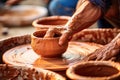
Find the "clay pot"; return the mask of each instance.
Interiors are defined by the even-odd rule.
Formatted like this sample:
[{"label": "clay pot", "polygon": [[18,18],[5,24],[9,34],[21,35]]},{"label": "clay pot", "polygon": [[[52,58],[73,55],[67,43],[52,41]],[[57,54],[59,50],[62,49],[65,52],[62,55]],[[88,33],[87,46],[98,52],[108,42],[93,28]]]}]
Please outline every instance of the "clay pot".
[{"label": "clay pot", "polygon": [[49,16],[51,17],[46,17],[38,19],[33,21],[32,25],[34,26],[36,30],[47,29],[51,27],[53,28],[56,27],[61,27],[65,25],[70,18],[69,16]]},{"label": "clay pot", "polygon": [[51,58],[52,57],[61,57],[61,56],[66,50],[68,46],[68,43],[62,46],[61,46],[58,44],[59,40],[59,36],[60,38],[61,34],[56,34],[51,38],[44,38],[44,36],[46,33],[46,31],[44,30],[40,30],[42,31],[38,31],[34,32],[31,36],[31,41],[32,39],[31,44],[31,45],[33,49],[37,54],[42,56],[43,57]]},{"label": "clay pot", "polygon": [[54,72],[47,70],[43,70],[45,69],[31,67],[27,66],[28,67],[24,66],[17,66],[2,64],[0,64],[0,80],[67,80],[65,78],[58,74]]},{"label": "clay pot", "polygon": [[87,62],[82,62],[72,66],[70,66],[70,69],[69,67],[66,73],[69,78],[73,80],[120,80],[120,64],[109,61],[89,61]]}]

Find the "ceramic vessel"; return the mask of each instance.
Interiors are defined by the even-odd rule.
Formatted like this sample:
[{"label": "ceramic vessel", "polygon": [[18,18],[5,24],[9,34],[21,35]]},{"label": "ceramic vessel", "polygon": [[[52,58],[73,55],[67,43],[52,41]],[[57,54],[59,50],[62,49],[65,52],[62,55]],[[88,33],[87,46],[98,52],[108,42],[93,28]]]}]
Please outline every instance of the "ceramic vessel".
[{"label": "ceramic vessel", "polygon": [[51,27],[53,28],[54,27],[61,27],[65,25],[70,18],[69,16],[49,16],[51,17],[46,17],[37,19],[33,21],[32,25],[34,26],[36,30],[47,29]]},{"label": "ceramic vessel", "polygon": [[0,22],[4,24],[5,26],[10,27],[14,27],[12,26],[16,27],[20,27],[31,26],[32,22],[37,19],[43,17],[47,16],[48,12],[47,8],[41,6],[31,5],[16,5],[12,6],[10,9],[2,10],[1,9],[0,16]]},{"label": "ceramic vessel", "polygon": [[0,79],[3,80],[65,80],[65,78],[58,74],[54,72],[47,70],[42,69],[40,68],[36,68],[28,66],[27,67],[25,66],[14,66],[12,65],[0,64]]},{"label": "ceramic vessel", "polygon": [[44,38],[44,36],[46,33],[46,31],[44,30],[40,30],[42,31],[37,31],[32,34],[31,37],[31,45],[33,49],[35,52],[43,57],[48,57],[46,58],[55,57],[61,57],[61,56],[66,50],[68,46],[68,43],[62,46],[60,46],[58,42],[59,42],[59,36],[60,38],[61,34],[56,34],[51,38]]},{"label": "ceramic vessel", "polygon": [[85,62],[82,62],[72,66],[68,69],[66,73],[69,78],[73,80],[119,80],[120,78],[120,65],[117,63],[109,61],[89,61]]}]

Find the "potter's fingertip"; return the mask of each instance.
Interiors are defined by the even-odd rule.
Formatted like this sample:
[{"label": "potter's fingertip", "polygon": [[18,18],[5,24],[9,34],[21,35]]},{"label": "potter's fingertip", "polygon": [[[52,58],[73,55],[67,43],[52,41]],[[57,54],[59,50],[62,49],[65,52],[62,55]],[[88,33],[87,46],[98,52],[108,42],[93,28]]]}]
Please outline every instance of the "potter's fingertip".
[{"label": "potter's fingertip", "polygon": [[63,43],[62,41],[61,41],[59,41],[59,45],[61,45],[62,47]]}]

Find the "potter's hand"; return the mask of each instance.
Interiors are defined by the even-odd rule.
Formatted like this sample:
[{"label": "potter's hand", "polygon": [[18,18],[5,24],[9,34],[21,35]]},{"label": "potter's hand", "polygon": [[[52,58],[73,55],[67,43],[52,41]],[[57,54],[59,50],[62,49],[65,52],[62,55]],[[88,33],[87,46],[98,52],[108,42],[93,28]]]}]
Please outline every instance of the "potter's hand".
[{"label": "potter's hand", "polygon": [[94,52],[89,55],[83,59],[84,61],[95,60],[108,60],[115,59],[117,54],[119,54],[120,50],[120,32],[110,43],[98,49]]},{"label": "potter's hand", "polygon": [[56,30],[56,28],[49,28],[46,33],[44,37],[45,38],[50,38],[54,37]]},{"label": "potter's hand", "polygon": [[21,1],[23,0],[7,0],[5,4],[9,6],[11,6],[15,4],[17,4]]},{"label": "potter's hand", "polygon": [[44,37],[44,38],[53,37],[54,33],[58,33],[62,34],[59,40],[59,44],[62,45],[63,45],[69,42],[72,37],[72,31],[62,27],[58,27],[54,28],[49,28],[47,31],[45,36]]},{"label": "potter's hand", "polygon": [[66,29],[62,31],[62,35],[59,40],[59,44],[62,45],[66,44],[67,43],[71,40],[73,34],[71,30]]}]

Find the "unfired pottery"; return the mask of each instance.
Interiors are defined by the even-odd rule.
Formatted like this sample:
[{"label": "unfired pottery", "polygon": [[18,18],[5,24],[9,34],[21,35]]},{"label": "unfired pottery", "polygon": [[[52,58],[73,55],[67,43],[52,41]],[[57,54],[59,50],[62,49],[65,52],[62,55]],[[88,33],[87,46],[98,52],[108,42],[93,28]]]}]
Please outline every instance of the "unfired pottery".
[{"label": "unfired pottery", "polygon": [[[20,66],[18,65],[30,65],[36,67],[42,68],[54,71],[61,71],[66,70],[69,66],[75,64],[73,63],[79,62],[82,58],[91,53],[97,49],[101,47],[102,47],[102,45],[94,43],[85,42],[81,42],[73,41],[71,43],[70,41],[67,49],[66,52],[65,51],[62,55],[62,57],[48,58],[44,58],[34,52],[30,44],[31,43],[25,43],[24,45],[20,45],[10,49],[6,51],[5,52],[2,56],[2,58],[4,62],[4,63],[9,64],[16,65]],[[22,39],[23,39],[23,37],[19,37]],[[26,40],[29,40],[27,37]],[[15,38],[18,39],[19,42],[19,38]],[[16,43],[15,40],[14,42]]]},{"label": "unfired pottery", "polygon": [[120,78],[120,64],[114,62],[108,61],[89,61],[85,62],[81,62],[71,66],[68,68],[66,73],[69,78],[73,80],[119,80]]},{"label": "unfired pottery", "polygon": [[86,42],[93,42],[105,45],[106,44],[110,42],[119,32],[120,34],[120,29],[115,29],[117,28],[113,29],[109,28],[105,29],[100,28],[102,29],[98,28],[100,29],[96,28],[93,28],[95,29],[85,29],[79,32],[74,35],[73,34],[72,40],[76,40],[74,41],[78,40]]},{"label": "unfired pottery", "polygon": [[0,64],[0,80],[67,80],[65,78],[58,74],[54,72],[47,70],[42,69],[40,68],[36,68],[28,66],[17,66],[2,64]]},{"label": "unfired pottery", "polygon": [[48,13],[47,8],[41,6],[29,5],[16,5],[14,6],[13,6],[10,8],[9,9],[0,11],[0,22],[4,24],[4,25],[9,27],[9,26],[13,27],[14,26],[15,27],[20,26],[21,27],[25,26],[32,25],[32,22],[37,19],[40,18],[45,17],[43,16],[47,16]]},{"label": "unfired pottery", "polygon": [[42,56],[42,57],[51,58],[57,57],[61,57],[61,56],[66,50],[68,46],[68,43],[65,44],[61,46],[60,44],[59,46],[59,39],[61,35],[62,34],[56,34],[51,38],[44,38],[44,37],[46,33],[46,31],[42,30],[43,31],[38,31],[34,32],[31,36],[32,41],[31,42],[32,49],[38,54]]},{"label": "unfired pottery", "polygon": [[35,28],[37,30],[45,29],[57,27],[63,27],[67,22],[70,18],[69,16],[51,16],[49,17],[40,18],[35,20],[34,20],[32,24]]},{"label": "unfired pottery", "polygon": [[[60,67],[61,69],[61,66],[63,71],[63,69],[65,70],[70,66],[74,64],[72,63],[79,62],[79,58],[81,61],[81,57],[84,56],[88,55],[88,54],[93,52],[95,50],[101,47],[102,45],[97,46],[99,45],[97,43],[107,44],[110,41],[120,32],[120,29],[86,29],[82,31],[74,37],[74,42],[70,42],[67,50],[64,54],[61,60],[64,62],[56,64],[59,60],[60,59],[56,59],[52,61],[48,59],[46,60],[41,58],[39,54],[38,56],[33,50],[31,47],[30,42],[31,44],[31,37],[28,33],[28,35],[23,35],[12,37],[7,38],[3,39],[0,40],[0,63],[4,63],[5,62],[7,64],[17,65],[21,66],[20,65],[24,66],[29,64],[34,66],[34,65],[40,68],[42,65],[42,68],[54,70],[58,71],[57,70],[61,71]],[[86,41],[92,43],[92,42],[95,43],[91,45],[86,43]],[[46,62],[43,65],[42,61]],[[118,57],[120,57],[119,54]],[[120,60],[117,61],[120,62]],[[65,65],[64,63],[65,61]]]}]

